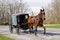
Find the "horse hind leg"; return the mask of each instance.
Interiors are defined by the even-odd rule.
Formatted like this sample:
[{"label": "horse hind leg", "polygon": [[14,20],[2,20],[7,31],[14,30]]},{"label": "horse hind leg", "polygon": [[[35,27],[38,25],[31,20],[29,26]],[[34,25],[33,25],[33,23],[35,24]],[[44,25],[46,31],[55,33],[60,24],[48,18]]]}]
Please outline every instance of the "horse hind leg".
[{"label": "horse hind leg", "polygon": [[31,32],[34,33],[34,26],[31,27]]},{"label": "horse hind leg", "polygon": [[33,29],[33,25],[31,29],[32,31]]},{"label": "horse hind leg", "polygon": [[29,34],[31,34],[31,28],[29,28]]},{"label": "horse hind leg", "polygon": [[31,25],[29,25],[29,32],[31,35]]},{"label": "horse hind leg", "polygon": [[37,36],[37,27],[35,27],[35,36]]}]

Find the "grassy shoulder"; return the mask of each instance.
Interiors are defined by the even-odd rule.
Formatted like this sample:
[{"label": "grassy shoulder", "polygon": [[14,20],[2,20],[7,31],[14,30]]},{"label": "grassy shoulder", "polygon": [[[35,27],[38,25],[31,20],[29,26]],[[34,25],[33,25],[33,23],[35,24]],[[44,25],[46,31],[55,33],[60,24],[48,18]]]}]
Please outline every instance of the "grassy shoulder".
[{"label": "grassy shoulder", "polygon": [[46,26],[46,28],[60,28],[60,25],[56,25],[54,26]]},{"label": "grassy shoulder", "polygon": [[15,40],[10,38],[9,38],[2,35],[0,35],[0,40]]}]

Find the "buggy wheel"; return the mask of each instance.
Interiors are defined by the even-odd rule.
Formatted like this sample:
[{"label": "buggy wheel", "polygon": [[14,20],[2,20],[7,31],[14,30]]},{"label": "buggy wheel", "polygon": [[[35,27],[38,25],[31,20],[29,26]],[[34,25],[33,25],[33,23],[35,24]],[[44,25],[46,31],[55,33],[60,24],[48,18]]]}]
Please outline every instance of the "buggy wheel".
[{"label": "buggy wheel", "polygon": [[19,29],[20,28],[16,28],[16,33],[19,35],[20,34]]},{"label": "buggy wheel", "polygon": [[13,33],[13,28],[11,24],[9,29],[10,31],[10,33]]}]

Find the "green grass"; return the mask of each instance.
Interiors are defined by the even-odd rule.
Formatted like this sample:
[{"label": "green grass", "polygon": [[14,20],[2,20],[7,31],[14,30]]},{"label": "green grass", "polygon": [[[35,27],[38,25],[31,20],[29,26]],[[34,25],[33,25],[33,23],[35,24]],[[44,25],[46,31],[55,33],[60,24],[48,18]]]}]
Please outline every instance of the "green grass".
[{"label": "green grass", "polygon": [[60,25],[56,25],[54,26],[46,26],[46,28],[60,28]]},{"label": "green grass", "polygon": [[[47,28],[60,28],[60,24],[51,24],[48,26],[44,26]],[[42,26],[37,26],[40,28]]]},{"label": "green grass", "polygon": [[0,35],[0,40],[15,40],[10,38],[9,38],[2,35]]}]

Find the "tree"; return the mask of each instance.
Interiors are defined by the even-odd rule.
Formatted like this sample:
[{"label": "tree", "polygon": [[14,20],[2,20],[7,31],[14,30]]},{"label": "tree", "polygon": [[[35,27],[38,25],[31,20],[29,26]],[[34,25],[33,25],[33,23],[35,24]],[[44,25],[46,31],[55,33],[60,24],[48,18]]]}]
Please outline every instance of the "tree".
[{"label": "tree", "polygon": [[47,12],[47,16],[46,14],[47,17],[47,19],[46,22],[48,19],[48,22],[53,23],[59,23],[60,21],[60,0],[53,0],[51,5],[48,5],[48,8],[46,8]]},{"label": "tree", "polygon": [[60,22],[60,0],[54,0],[52,5],[53,11],[52,15],[53,14],[52,16],[55,18],[52,18],[56,21],[54,22]]},{"label": "tree", "polygon": [[2,0],[3,2],[0,1],[0,10],[1,8],[0,13],[1,14],[2,14],[1,18],[2,16],[1,20],[2,22],[6,22],[10,23],[11,19],[11,15],[15,13],[28,13],[29,9],[27,5],[26,6],[26,2],[25,4],[22,0],[18,1],[19,0],[16,1],[14,0],[14,4],[13,2],[10,2],[10,0],[5,1],[7,0]]}]

